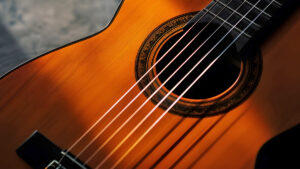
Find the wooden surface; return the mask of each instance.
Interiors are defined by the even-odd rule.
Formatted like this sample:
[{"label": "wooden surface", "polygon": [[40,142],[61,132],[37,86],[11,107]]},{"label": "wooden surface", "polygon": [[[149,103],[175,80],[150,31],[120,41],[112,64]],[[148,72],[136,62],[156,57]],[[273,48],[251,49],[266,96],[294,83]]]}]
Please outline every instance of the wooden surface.
[{"label": "wooden surface", "polygon": [[[99,35],[51,53],[29,63],[0,80],[0,113],[1,159],[2,168],[29,168],[16,154],[15,150],[33,131],[37,129],[62,148],[67,148],[86,130],[135,83],[134,70],[135,58],[139,48],[143,41],[150,32],[166,20],[181,14],[198,10],[206,6],[209,1],[187,0],[170,0],[158,1],[148,0],[140,1],[126,0],[119,13],[110,27]],[[238,107],[224,116],[216,116],[200,120],[195,118],[184,118],[168,113],[158,124],[133,150],[121,163],[118,167],[123,168],[132,167],[140,161],[138,168],[147,168],[153,165],[177,140],[181,140],[155,167],[160,168],[166,168],[172,165],[195,143],[195,147],[179,162],[176,168],[185,168],[194,163],[194,168],[253,168],[257,151],[265,141],[300,122],[299,108],[300,84],[299,58],[300,12],[298,11],[274,36],[267,41],[262,48],[262,53],[264,61],[262,78],[256,90],[248,100]],[[96,166],[145,115],[155,106],[149,102],[130,123],[89,163],[92,167]],[[146,98],[142,95],[100,138],[90,149],[80,157],[83,161],[121,125],[130,115]],[[108,167],[114,164],[146,129],[162,114],[164,110],[158,109],[134,135],[105,163],[104,167]],[[99,132],[140,90],[136,88],[97,126],[97,128],[72,151],[76,155],[98,130]],[[154,150],[150,152],[151,148],[164,138]],[[144,161],[139,160],[148,153]],[[180,139],[185,133],[186,137]]]}]

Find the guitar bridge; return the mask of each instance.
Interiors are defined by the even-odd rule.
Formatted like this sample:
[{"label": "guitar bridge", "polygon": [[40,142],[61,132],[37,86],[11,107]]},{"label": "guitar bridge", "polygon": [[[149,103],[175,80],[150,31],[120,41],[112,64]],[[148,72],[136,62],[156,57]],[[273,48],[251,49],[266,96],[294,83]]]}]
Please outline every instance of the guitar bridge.
[{"label": "guitar bridge", "polygon": [[[76,157],[69,152],[67,153],[52,142],[40,133],[37,131],[35,131],[16,151],[16,152],[20,158],[21,158],[34,169],[39,169],[43,168],[50,169],[89,169],[91,168],[86,165],[84,165],[84,163],[78,159],[74,158]],[[60,161],[61,157],[64,156],[63,160]]]}]

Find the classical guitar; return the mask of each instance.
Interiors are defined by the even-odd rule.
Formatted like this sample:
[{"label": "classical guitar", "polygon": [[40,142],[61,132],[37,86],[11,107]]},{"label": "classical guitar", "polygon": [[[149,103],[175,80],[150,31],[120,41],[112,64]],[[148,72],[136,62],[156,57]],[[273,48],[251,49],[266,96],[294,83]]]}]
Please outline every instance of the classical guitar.
[{"label": "classical guitar", "polygon": [[0,132],[1,168],[13,169],[28,168],[68,169],[111,168],[254,168],[257,154],[260,148],[267,140],[300,123],[299,104],[300,93],[299,46],[300,42],[299,1],[295,0],[169,0],[145,0],[141,1],[125,0],[110,25],[98,34],[48,53],[15,69],[0,80]]}]

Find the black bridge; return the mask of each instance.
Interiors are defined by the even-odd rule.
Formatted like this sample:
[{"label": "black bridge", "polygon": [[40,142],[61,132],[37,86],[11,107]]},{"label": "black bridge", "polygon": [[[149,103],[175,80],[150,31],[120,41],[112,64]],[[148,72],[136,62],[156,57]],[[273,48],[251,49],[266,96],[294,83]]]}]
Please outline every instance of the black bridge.
[{"label": "black bridge", "polygon": [[[68,153],[57,146],[44,136],[40,133],[37,131],[35,131],[16,151],[20,158],[21,158],[27,163],[34,169],[87,169],[91,169],[81,161],[77,159],[75,159],[75,156],[68,152]],[[64,156],[63,160],[59,161],[63,155]]]}]

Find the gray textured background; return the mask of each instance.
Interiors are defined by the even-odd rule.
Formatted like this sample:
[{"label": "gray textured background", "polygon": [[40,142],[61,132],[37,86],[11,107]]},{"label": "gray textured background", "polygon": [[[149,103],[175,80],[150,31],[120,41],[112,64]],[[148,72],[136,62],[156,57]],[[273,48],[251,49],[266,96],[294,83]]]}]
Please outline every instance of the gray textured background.
[{"label": "gray textured background", "polygon": [[4,74],[18,65],[28,60],[54,49],[98,32],[106,26],[112,18],[118,7],[121,1],[122,0],[0,0],[0,77]]}]

